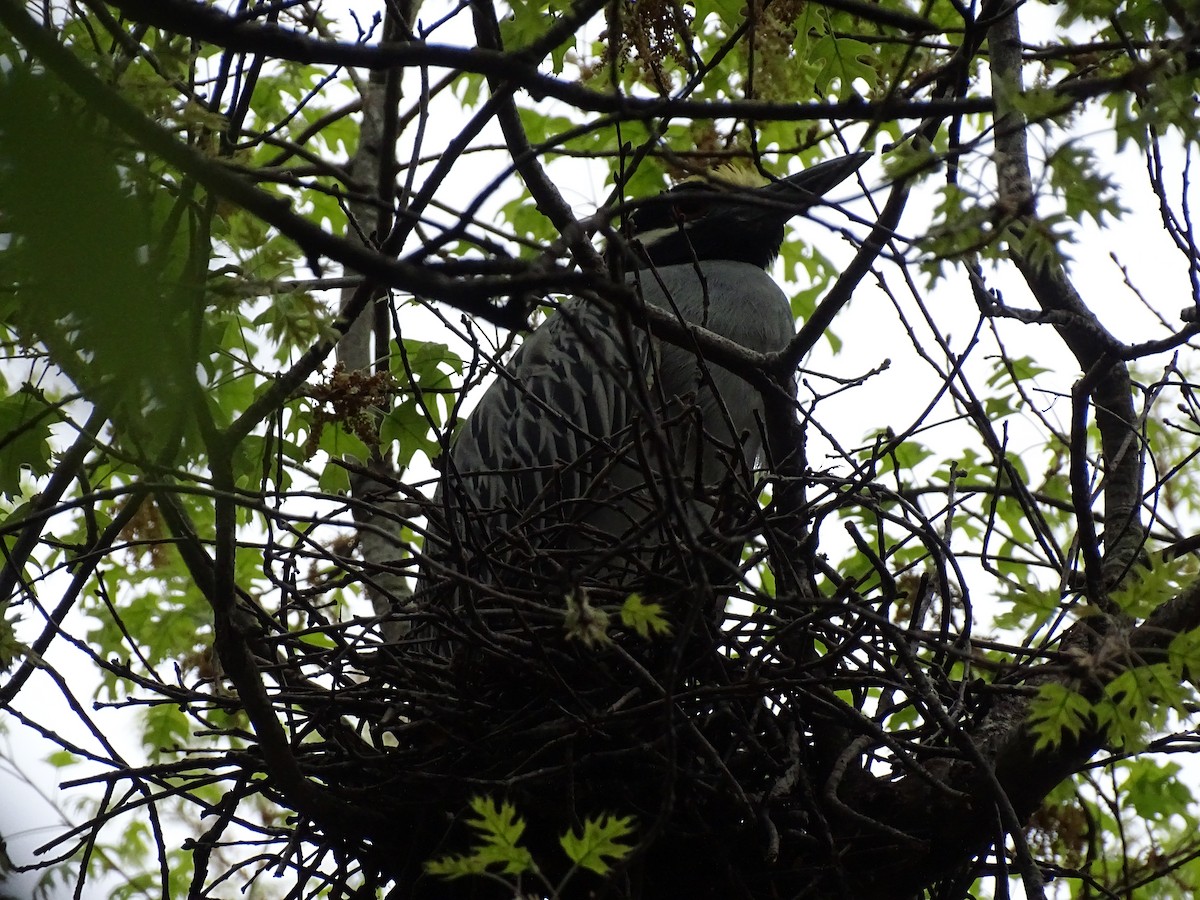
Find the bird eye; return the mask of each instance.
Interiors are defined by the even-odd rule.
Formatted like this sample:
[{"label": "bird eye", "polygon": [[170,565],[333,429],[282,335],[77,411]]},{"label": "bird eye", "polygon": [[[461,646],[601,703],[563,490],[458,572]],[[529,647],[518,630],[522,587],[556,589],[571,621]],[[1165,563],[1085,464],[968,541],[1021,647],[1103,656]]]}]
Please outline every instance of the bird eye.
[{"label": "bird eye", "polygon": [[662,195],[669,201],[670,215],[677,225],[701,219],[711,212],[716,201],[715,194],[718,188],[711,183],[699,181],[684,181]]},{"label": "bird eye", "polygon": [[690,199],[677,202],[672,205],[672,213],[678,223],[683,223],[701,218],[708,213],[711,207],[711,203],[705,200],[688,198]]}]

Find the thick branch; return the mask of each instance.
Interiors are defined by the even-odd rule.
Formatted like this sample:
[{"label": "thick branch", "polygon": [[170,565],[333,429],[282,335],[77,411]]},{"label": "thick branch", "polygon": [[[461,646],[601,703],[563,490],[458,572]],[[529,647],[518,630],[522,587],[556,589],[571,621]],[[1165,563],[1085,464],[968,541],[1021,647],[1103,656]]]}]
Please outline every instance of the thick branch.
[{"label": "thick branch", "polygon": [[[1093,393],[1101,439],[1105,479],[1104,488],[1105,512],[1109,526],[1104,533],[1105,553],[1102,583],[1109,590],[1126,575],[1145,538],[1140,513],[1143,479],[1139,432],[1128,371],[1121,359],[1124,346],[1107,331],[1083,301],[1059,259],[1031,258],[1013,246],[1009,252],[1043,311],[1068,314],[1064,323],[1054,325],[1084,372],[1097,379]],[[1036,205],[1029,165],[1024,120],[1012,101],[1023,89],[1021,74],[1021,43],[1016,6],[1009,14],[999,17],[988,30],[994,94],[997,99],[996,154],[1001,207],[1014,216],[1013,231],[1018,237],[1036,227]]]},{"label": "thick branch", "polygon": [[[395,822],[366,804],[349,802],[305,777],[264,684],[246,632],[254,626],[246,610],[239,609],[239,595],[232,575],[236,520],[234,495],[227,492],[216,499],[217,561],[209,557],[184,510],[172,494],[160,490],[155,498],[171,531],[179,541],[177,545],[192,578],[214,611],[215,644],[224,668],[255,731],[266,769],[270,773],[273,786],[284,794],[292,808],[353,840],[369,834],[387,834]],[[214,481],[218,479],[219,460],[214,452]]]},{"label": "thick branch", "polygon": [[[372,196],[349,201],[350,222],[346,239],[357,238],[365,243],[379,242],[391,225],[391,215],[383,216],[382,210],[392,211],[396,202],[395,172],[399,169],[396,158],[401,80],[399,69],[371,73],[362,100],[363,118],[358,145],[349,167],[355,181],[373,186]],[[377,576],[364,585],[376,615],[385,621],[384,634],[389,641],[399,636],[387,618],[394,605],[408,594],[407,583],[391,564],[401,553],[400,517],[395,514],[395,500],[377,499],[380,487],[379,474],[391,474],[391,455],[376,445],[364,470],[351,476],[351,490],[357,502],[353,509],[362,557],[377,569]],[[346,287],[341,293],[341,308],[345,318],[356,309],[360,311],[338,346],[338,358],[347,370],[367,376],[373,367],[387,371],[392,327],[381,299],[384,293],[369,279],[356,287]],[[385,36],[409,34],[420,0],[413,0],[400,11],[400,4],[388,4],[384,27]],[[366,294],[371,302],[363,309],[360,294]],[[372,333],[375,340],[372,354]]]},{"label": "thick branch", "polygon": [[844,102],[802,104],[749,101],[707,102],[636,98],[592,90],[576,82],[563,81],[540,73],[535,64],[550,50],[539,41],[512,54],[477,49],[425,43],[385,43],[376,46],[316,40],[277,26],[230,18],[216,8],[185,0],[116,0],[112,4],[134,20],[234,50],[251,52],[308,64],[326,64],[371,69],[416,66],[442,67],[511,81],[536,99],[553,98],[585,111],[615,114],[631,120],[666,115],[696,118],[743,118],[795,121],[841,119],[872,121],[991,111],[992,105],[987,98],[956,101],[866,103],[856,98]]},{"label": "thick branch", "polygon": [[[909,773],[893,781],[859,779],[851,802],[859,816],[909,835],[925,849],[916,855],[907,847],[879,850],[859,822],[845,822],[840,839],[847,846],[871,846],[870,865],[863,865],[858,897],[884,899],[909,896],[959,868],[967,860],[984,852],[995,839],[995,818],[989,798],[999,789],[1022,822],[1036,811],[1053,788],[1080,770],[1103,745],[1104,735],[1090,731],[1073,738],[1069,735],[1056,747],[1038,749],[1038,740],[1028,726],[1029,693],[1011,694],[998,701],[970,737],[979,757],[992,766],[991,778],[973,760],[933,761],[925,765],[924,778]],[[1137,667],[1165,661],[1168,645],[1178,635],[1200,626],[1200,584],[1199,580],[1159,608],[1140,627],[1110,634],[1093,654],[1075,650],[1076,665],[1067,667],[1058,662],[1038,667],[1024,683],[1028,686],[1053,682],[1069,685],[1094,701],[1102,699],[1105,687],[1121,674]],[[936,778],[939,788],[932,787],[928,775]]]},{"label": "thick branch", "polygon": [[[538,72],[536,62],[550,50],[538,42],[513,54],[490,53],[482,50],[424,43],[367,45],[316,40],[277,26],[228,18],[215,8],[185,0],[114,0],[113,4],[135,20],[234,50],[264,54],[301,63],[337,65],[370,69],[415,66],[431,66],[481,74],[511,81],[537,99],[554,98],[583,111],[612,114],[631,121],[663,116],[703,119],[732,118],[784,121],[924,119],[995,111],[991,98],[969,98],[950,100],[864,102],[856,97],[836,103],[775,103],[750,100],[714,102],[632,97],[591,90],[576,82],[565,82]],[[1155,70],[1153,65],[1134,67],[1122,76],[1068,81],[1054,88],[1067,106],[1078,100],[1133,90],[1145,84]],[[838,0],[835,7],[850,0]]]}]

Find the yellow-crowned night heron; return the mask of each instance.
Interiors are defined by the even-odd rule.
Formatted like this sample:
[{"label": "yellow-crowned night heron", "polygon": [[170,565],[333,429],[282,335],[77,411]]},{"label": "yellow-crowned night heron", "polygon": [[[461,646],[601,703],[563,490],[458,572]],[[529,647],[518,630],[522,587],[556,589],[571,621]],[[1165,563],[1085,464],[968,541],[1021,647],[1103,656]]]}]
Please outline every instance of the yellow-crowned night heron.
[{"label": "yellow-crowned night heron", "polygon": [[[667,585],[684,586],[698,577],[705,547],[728,557],[731,543],[720,535],[722,516],[751,507],[753,468],[762,448],[762,398],[750,382],[704,359],[695,347],[674,345],[648,335],[632,315],[593,298],[572,298],[564,302],[521,346],[467,417],[443,460],[443,473],[430,521],[411,637],[445,655],[456,642],[490,641],[500,634],[529,636],[552,624],[561,636],[566,596],[618,601],[634,589],[658,594]],[[625,223],[626,240],[610,245],[610,261],[623,256],[626,277],[643,302],[758,352],[780,351],[795,333],[789,300],[765,271],[780,252],[786,223],[859,168],[870,154],[860,153],[826,162],[792,176],[752,188],[711,179],[687,181],[632,209]]]}]

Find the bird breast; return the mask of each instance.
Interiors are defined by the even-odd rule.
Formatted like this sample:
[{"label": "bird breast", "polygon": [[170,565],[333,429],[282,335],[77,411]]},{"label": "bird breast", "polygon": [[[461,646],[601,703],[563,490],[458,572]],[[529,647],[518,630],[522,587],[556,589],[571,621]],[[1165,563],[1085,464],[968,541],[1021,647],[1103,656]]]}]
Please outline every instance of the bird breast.
[{"label": "bird breast", "polygon": [[[760,448],[762,398],[751,384],[726,369],[705,362],[696,350],[653,339],[628,320],[595,301],[574,298],[567,301],[529,336],[463,424],[450,452],[438,500],[445,517],[444,528],[431,522],[425,555],[436,558],[449,530],[469,559],[447,562],[450,569],[466,562],[474,577],[505,582],[503,574],[549,567],[567,581],[581,573],[627,588],[654,566],[663,546],[676,546],[707,528],[723,496],[745,497]],[[781,350],[795,332],[789,302],[763,269],[745,263],[718,261],[641,270],[629,275],[645,301],[757,352]]]},{"label": "bird breast", "polygon": [[[795,332],[789,302],[780,287],[759,267],[741,262],[717,261],[704,263],[702,269],[689,265],[668,266],[658,270],[638,272],[644,301],[677,313],[686,324],[698,325],[751,350],[763,353],[783,350]],[[677,403],[693,396],[710,442],[725,446],[740,445],[746,462],[753,466],[762,446],[761,419],[763,404],[759,391],[743,378],[715,364],[708,364],[694,349],[661,342],[659,352],[659,378],[667,398],[677,398]],[[705,481],[720,477],[724,464],[720,453],[704,454],[712,469],[705,472]]]}]

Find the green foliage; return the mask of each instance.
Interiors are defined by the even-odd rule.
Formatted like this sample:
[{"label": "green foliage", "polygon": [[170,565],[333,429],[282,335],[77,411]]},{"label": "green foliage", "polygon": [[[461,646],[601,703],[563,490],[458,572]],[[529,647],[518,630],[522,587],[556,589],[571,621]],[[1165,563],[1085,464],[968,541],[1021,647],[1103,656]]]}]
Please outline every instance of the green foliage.
[{"label": "green foliage", "polygon": [[[883,160],[887,177],[892,180],[915,178],[929,174],[941,167],[942,161],[935,148],[926,142],[905,141],[894,148]],[[960,190],[954,186],[946,186],[955,190]]]},{"label": "green foliage", "polygon": [[[1085,867],[1089,877],[1099,884],[1121,884],[1128,881],[1144,885],[1129,895],[1133,897],[1191,899],[1198,867],[1192,866],[1196,821],[1184,767],[1146,755],[1112,761],[1111,776],[1084,777],[1056,788],[1045,811],[1038,816],[1038,826],[1046,837],[1047,849],[1075,866]],[[1111,783],[1110,793],[1100,789],[1105,780]],[[1164,869],[1171,870],[1171,877],[1161,878]],[[1149,831],[1153,836],[1150,842],[1141,837]]]},{"label": "green foliage", "polygon": [[16,660],[24,655],[29,649],[26,645],[17,639],[14,630],[14,619],[9,617],[9,601],[1,601],[0,606],[0,673],[8,671]]},{"label": "green foliage", "polygon": [[52,752],[47,756],[46,761],[52,766],[56,768],[61,769],[77,764],[79,761],[75,754],[62,750]]},{"label": "green foliage", "polygon": [[1165,728],[1171,709],[1183,710],[1192,696],[1190,687],[1183,685],[1167,663],[1132,667],[1122,672],[1105,686],[1104,701],[1095,705],[1096,720],[1111,742],[1130,752],[1144,750],[1151,737]]},{"label": "green foliage", "polygon": [[[1146,179],[1105,156],[1110,146],[1154,148],[1151,171],[1181,182],[1171,149],[1196,153],[1195,44],[1169,3],[1066,0],[1053,6],[1059,29],[1026,32],[1026,92],[1005,98],[1028,118],[1036,211],[1003,204],[992,154],[1001,137],[990,114],[954,112],[931,138],[913,139],[919,117],[852,114],[855,101],[948,102],[987,108],[987,47],[971,55],[960,6],[883,0],[865,11],[923,16],[935,32],[896,26],[813,3],[702,0],[687,6],[632,0],[568,35],[534,66],[593,92],[697,101],[761,99],[795,111],[810,103],[848,101],[849,117],[677,116],[671,109],[603,114],[515,89],[528,146],[494,149],[487,131],[456,161],[428,124],[482,108],[490,86],[482,73],[457,73],[447,89],[418,90],[406,67],[397,118],[398,184],[421,191],[430,159],[455,165],[399,254],[410,264],[542,260],[562,240],[511,172],[512,159],[543,164],[582,219],[597,200],[647,197],[691,170],[741,156],[782,174],[831,155],[837,138],[880,148],[866,176],[878,199],[900,179],[914,190],[887,250],[804,371],[799,406],[808,430],[811,580],[823,596],[796,616],[778,547],[757,536],[745,546],[739,592],[768,625],[728,659],[769,679],[775,658],[796,665],[758,710],[786,709],[813,673],[831,672],[823,711],[850,730],[864,716],[897,748],[923,745],[930,697],[908,683],[915,658],[956,717],[991,686],[1009,690],[1083,603],[1072,591],[1079,528],[1066,477],[1077,461],[1063,438],[1066,386],[1081,366],[1043,325],[979,313],[953,263],[983,261],[987,288],[1012,253],[1077,274],[1095,262],[1083,237],[1114,226],[1139,204],[1160,208],[1191,272],[1189,208],[1140,191]],[[145,808],[206,834],[236,791],[236,820],[304,855],[317,843],[281,809],[227,675],[216,660],[205,570],[187,566],[182,549],[228,560],[264,686],[297,755],[321,742],[370,679],[330,692],[326,719],[300,711],[294,691],[327,689],[363,658],[347,636],[376,627],[363,584],[396,567],[367,557],[350,535],[362,510],[341,460],[395,462],[400,503],[420,507],[427,461],[440,453],[463,389],[492,350],[458,311],[399,290],[381,300],[404,332],[375,383],[291,369],[334,333],[337,267],[109,124],[108,112],[55,81],[54,66],[0,32],[0,332],[7,358],[0,379],[0,490],[4,550],[41,535],[0,615],[0,669],[12,669],[38,628],[94,656],[101,703],[137,704],[129,810],[87,807],[107,824],[88,840],[91,872],[119,872],[115,896],[183,896],[216,890],[270,896],[269,885],[192,886],[193,852],[158,844]],[[97,80],[201,157],[236,173],[329,234],[345,233],[348,207],[372,189],[376,176],[345,165],[359,141],[361,70],[248,55],[77,4],[53,4],[54,36]],[[1165,661],[1079,660],[1078,681],[1040,685],[1028,720],[1043,753],[1091,731],[1131,758],[1100,760],[1047,803],[1046,856],[1095,880],[1096,894],[1190,897],[1200,878],[1190,771],[1144,751],[1187,748],[1192,681],[1200,670],[1200,631],[1174,638]],[[1156,548],[1196,531],[1195,403],[1185,344],[1178,358],[1147,358],[1137,449],[1158,471],[1141,489],[1153,516],[1143,558],[1111,598],[1138,620],[1195,582],[1195,561]],[[472,850],[428,864],[431,875],[496,877],[522,894],[556,896],[529,848],[525,821],[510,804],[479,798],[471,803]],[[906,422],[884,402],[848,431],[829,409],[864,371],[913,348],[934,374],[929,417]],[[680,627],[650,593],[601,609],[580,590],[565,596],[564,636],[608,656],[618,615],[623,651]],[[785,242],[779,268],[797,320],[808,319],[842,269],[826,252],[836,238],[809,222]],[[572,870],[607,877],[631,852],[632,819],[604,814],[557,836]],[[559,1],[523,0],[506,5],[500,28],[508,49],[529,47],[579,8]],[[380,34],[292,3],[270,8],[281,29],[371,43]],[[107,418],[47,519],[29,515],[93,410]],[[230,460],[237,531],[220,532],[210,451]],[[776,617],[813,628],[811,661],[773,642]],[[278,402],[235,446],[221,447],[221,432],[266,395]],[[171,493],[196,537],[187,547],[143,490]],[[1119,323],[1126,348],[1168,332],[1142,332],[1116,296],[1097,319]],[[427,256],[419,243],[476,200],[477,218]],[[183,773],[210,760],[251,760],[237,784]],[[858,222],[815,209],[860,244],[873,209],[857,203]],[[420,534],[421,516],[406,510],[396,517],[399,544]],[[935,600],[908,647],[900,645],[918,600]],[[927,390],[897,365],[896,398]],[[218,851],[247,869],[239,837],[224,836]],[[916,266],[950,293],[925,296],[916,285]],[[891,322],[903,318],[912,336],[882,347]],[[1107,459],[1088,459],[1102,491],[1114,472]],[[49,756],[62,769],[87,757],[70,746]],[[431,42],[453,42],[432,17],[420,26]],[[866,770],[883,758],[875,746],[848,762]],[[64,625],[45,618],[60,602],[73,610]],[[781,766],[746,794],[765,798]],[[1005,282],[1015,310],[1035,301]],[[423,332],[429,307],[446,331]],[[952,738],[938,722],[935,755]],[[736,769],[736,750],[713,759]]]},{"label": "green foliage", "polygon": [[1123,581],[1119,589],[1111,593],[1110,599],[1119,605],[1126,614],[1139,618],[1146,616],[1155,608],[1178,593],[1197,576],[1197,561],[1191,557],[1184,557],[1163,561],[1161,554],[1155,554],[1138,561]]},{"label": "green foliage", "polygon": [[665,636],[671,634],[671,624],[664,614],[662,605],[655,602],[649,602],[638,593],[633,593],[626,598],[620,609],[620,617],[623,625],[645,639],[655,636]]},{"label": "green foliage", "polygon": [[[480,795],[469,802],[474,815],[465,820],[476,833],[476,843],[471,852],[425,862],[425,870],[431,874],[451,880],[470,875],[504,875],[516,879],[527,874],[540,875],[540,870],[528,849],[520,844],[527,825],[511,803],[499,803]],[[599,875],[607,875],[615,864],[628,856],[634,847],[620,842],[634,832],[633,818],[603,815],[594,819],[585,819],[579,832],[571,829],[560,836],[559,843],[575,868],[564,877],[563,884],[569,881],[575,869],[585,869]]]},{"label": "green foliage", "polygon": [[1193,683],[1200,675],[1200,629],[1194,629],[1177,635],[1171,642],[1168,649],[1168,663],[1172,671],[1178,673],[1181,678]]},{"label": "green foliage", "polygon": [[13,500],[22,494],[22,473],[36,477],[50,472],[50,426],[56,417],[54,408],[46,403],[46,399],[33,390],[22,390],[15,394],[0,399],[0,495]]},{"label": "green foliage", "polygon": [[825,33],[809,45],[809,59],[818,63],[820,67],[815,80],[815,86],[823,92],[836,93],[853,89],[856,81],[863,81],[869,92],[875,88],[877,81],[877,73],[874,67],[874,54],[868,44],[845,37],[837,37],[830,33]]},{"label": "green foliage", "polygon": [[917,441],[908,440],[897,442],[891,441],[887,443],[885,452],[879,457],[879,473],[893,471],[899,474],[911,474],[913,469],[926,459],[933,455],[933,451],[928,447]]},{"label": "green foliage", "polygon": [[267,127],[276,122],[294,115],[297,103],[305,98],[326,79],[327,73],[323,68],[289,61],[282,61],[271,70],[260,74],[255,83],[254,90],[249,106],[253,121],[258,120]]},{"label": "green foliage", "polygon": [[389,367],[400,389],[395,403],[381,421],[379,436],[381,444],[394,444],[398,466],[402,469],[408,465],[417,451],[423,452],[430,459],[437,458],[442,448],[430,431],[445,425],[453,395],[453,375],[462,375],[464,361],[444,343],[404,339],[392,353]]},{"label": "green foliage", "polygon": [[509,875],[520,875],[537,870],[529,850],[519,845],[526,826],[524,820],[516,814],[515,806],[505,802],[498,805],[489,797],[476,797],[469,802],[474,815],[466,819],[466,823],[477,832],[475,848],[469,854],[445,857],[426,862],[425,869],[431,874],[451,879],[497,871]]},{"label": "green foliage", "polygon": [[919,243],[927,255],[920,268],[927,276],[932,287],[943,275],[943,261],[956,259],[966,254],[978,253],[985,257],[994,257],[996,253],[991,211],[975,197],[958,185],[946,184],[938,188],[939,198],[934,210],[934,224]]},{"label": "green foliage", "polygon": [[560,843],[572,862],[599,875],[605,875],[613,869],[610,861],[619,861],[627,856],[633,848],[619,842],[634,832],[633,817],[601,816],[598,820],[585,820],[581,833],[577,835],[573,829],[560,838]]},{"label": "green foliage", "polygon": [[179,707],[166,704],[158,704],[145,711],[142,739],[151,762],[165,757],[172,757],[182,748],[188,744],[192,733],[190,720]]},{"label": "green foliage", "polygon": [[1057,746],[1067,737],[1078,738],[1084,730],[1094,727],[1094,706],[1085,697],[1063,684],[1051,682],[1040,685],[1036,695],[1030,702],[1029,722],[1036,738],[1036,746],[1038,750],[1052,749]]},{"label": "green foliage", "polygon": [[1190,811],[1192,795],[1180,778],[1181,766],[1175,763],[1160,764],[1150,758],[1129,767],[1129,774],[1122,784],[1122,790],[1136,814],[1143,820],[1166,823],[1174,816],[1181,816],[1193,829],[1197,824],[1196,816]]},{"label": "green foliage", "polygon": [[328,314],[310,293],[299,291],[281,291],[274,294],[265,309],[249,323],[256,328],[262,328],[270,340],[277,346],[276,357],[282,361],[286,356],[286,348],[304,344],[316,338],[328,324]]},{"label": "green foliage", "polygon": [[530,256],[536,252],[534,248],[553,232],[550,222],[526,196],[520,196],[505,204],[501,210],[502,217],[513,229],[517,236],[524,239],[522,243],[522,252]]},{"label": "green foliage", "polygon": [[1043,623],[1059,612],[1062,596],[1057,588],[1041,589],[1033,585],[1014,581],[1008,584],[1001,597],[1003,608],[996,618],[995,623],[998,628],[1008,629],[1017,628],[1024,630]]},{"label": "green foliage", "polygon": [[1107,741],[1129,752],[1144,750],[1150,737],[1164,729],[1172,710],[1186,711],[1192,695],[1191,689],[1180,682],[1179,674],[1172,665],[1165,663],[1130,667],[1123,670],[1105,684],[1102,698],[1093,703],[1076,690],[1060,683],[1041,684],[1030,705],[1030,726],[1035,734],[1037,749],[1053,749],[1067,737],[1077,738],[1085,731],[1100,731]]},{"label": "green foliage", "polygon": [[[548,20],[554,22],[562,11],[570,10],[568,4],[552,2],[546,3],[535,0],[514,0],[507,5],[511,13],[500,22],[500,29],[504,47],[510,51],[517,51],[536,41],[544,35]],[[551,71],[556,75],[563,71],[565,56],[576,47],[574,37],[569,39],[555,47],[551,54]]]},{"label": "green foliage", "polygon": [[[837,274],[837,266],[813,245],[799,240],[785,240],[780,256],[781,265],[789,283],[796,288],[791,295],[791,308],[794,318],[799,322],[807,321],[826,291],[826,287]],[[833,327],[823,333],[832,350],[836,353],[841,351],[844,343]]]},{"label": "green foliage", "polygon": [[1055,196],[1063,201],[1067,217],[1075,223],[1090,217],[1097,225],[1102,225],[1106,216],[1118,219],[1129,211],[1121,204],[1116,185],[1110,176],[1102,172],[1094,150],[1081,144],[1063,144],[1050,156],[1046,170],[1050,186]]},{"label": "green foliage", "polygon": [[1014,357],[1004,356],[1002,365],[998,365],[992,375],[985,380],[989,387],[1002,389],[1016,386],[1021,382],[1034,379],[1039,375],[1053,371],[1051,368],[1040,364],[1033,358],[1029,356]]},{"label": "green foliage", "polygon": [[[0,251],[0,279],[21,291],[20,303],[7,300],[4,317],[27,344],[44,343],[71,380],[131,426],[150,420],[161,430],[172,431],[177,412],[187,405],[177,402],[191,361],[186,328],[189,318],[186,292],[160,281],[150,259],[156,241],[144,196],[114,162],[114,138],[57,91],[48,79],[11,71],[0,78],[0,192],[5,198],[6,226],[13,239]],[[140,428],[143,439],[151,432]]]},{"label": "green foliage", "polygon": [[733,0],[698,0],[694,5],[696,12],[696,21],[703,26],[710,16],[715,16],[719,23],[713,23],[714,31],[719,27],[736,27],[740,23],[743,7]]},{"label": "green foliage", "polygon": [[1066,265],[1071,259],[1064,246],[1073,240],[1072,222],[1065,213],[1059,214],[1053,213],[1041,217],[1034,222],[1009,223],[1001,235],[1012,252],[1025,261],[1035,270],[1049,270]]}]

